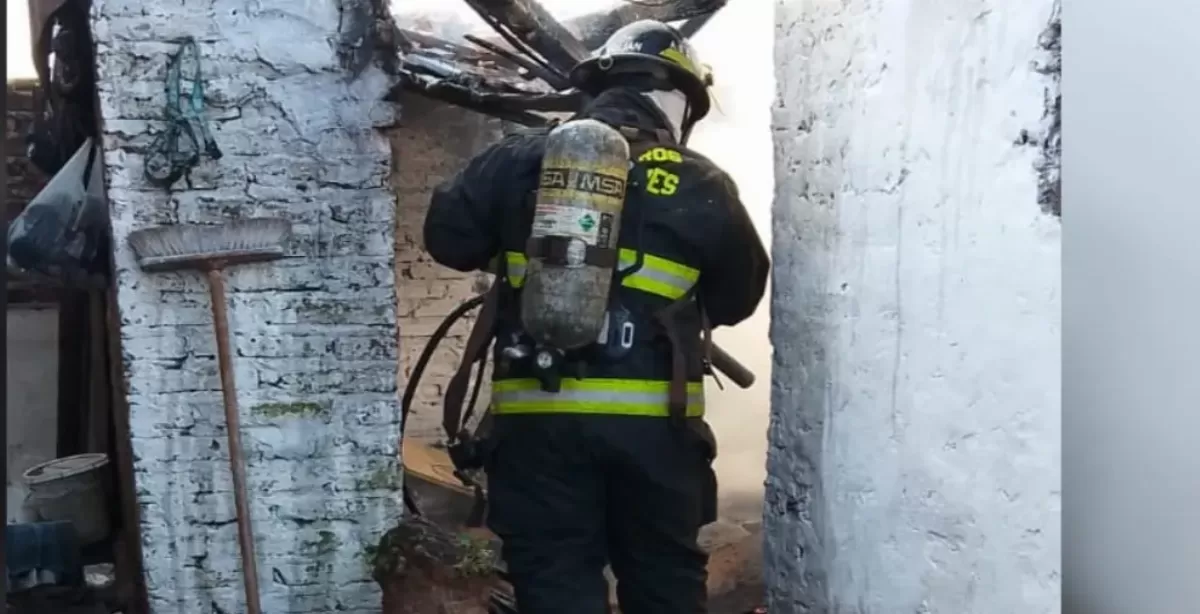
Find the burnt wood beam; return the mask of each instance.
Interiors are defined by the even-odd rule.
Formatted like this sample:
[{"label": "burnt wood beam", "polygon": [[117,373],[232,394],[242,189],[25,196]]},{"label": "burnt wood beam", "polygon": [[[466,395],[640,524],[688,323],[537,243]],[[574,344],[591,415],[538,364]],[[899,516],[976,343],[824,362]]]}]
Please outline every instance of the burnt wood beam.
[{"label": "burnt wood beam", "polygon": [[490,25],[503,36],[506,30],[541,56],[553,68],[565,75],[578,63],[589,55],[589,50],[569,29],[560,22],[536,0],[465,0]]},{"label": "burnt wood beam", "polygon": [[516,85],[522,80],[519,75],[499,72],[485,68],[462,63],[449,59],[419,54],[411,54],[404,57],[400,64],[402,74],[411,75],[421,75],[461,83],[482,84],[484,88],[500,91],[524,91]]},{"label": "burnt wood beam", "polygon": [[[529,59],[499,45],[490,42],[477,48],[454,43],[424,32],[407,30],[397,28],[397,38],[401,43],[400,65],[402,72],[425,74],[450,79],[481,79],[502,90],[518,91],[543,90],[544,86],[527,83],[533,79],[553,80],[554,75],[539,73],[540,67]],[[474,42],[475,38],[468,35],[467,40]]]},{"label": "burnt wood beam", "polygon": [[547,126],[550,119],[535,112],[571,112],[578,108],[578,101],[570,94],[518,94],[484,90],[477,84],[467,84],[425,75],[409,74],[403,76],[401,83],[387,95],[386,100],[393,102],[399,101],[401,92],[405,91],[481,113],[493,117],[531,127]]},{"label": "burnt wood beam", "polygon": [[727,0],[678,0],[671,2],[648,4],[627,3],[608,11],[585,15],[568,21],[569,27],[581,35],[584,44],[590,51],[598,48],[619,28],[639,20],[650,19],[666,22],[672,22],[702,18],[706,18],[691,28],[692,35],[706,22],[708,18],[727,4]]},{"label": "burnt wood beam", "polygon": [[425,32],[398,27],[394,27],[395,37],[402,55],[436,56],[438,60],[472,64],[477,67],[503,71],[507,69],[514,71],[516,75],[524,79],[540,79],[556,90],[563,90],[571,87],[564,76],[536,61],[529,54],[504,47],[499,41],[484,39],[468,34],[463,37],[474,46],[459,44]]},{"label": "burnt wood beam", "polygon": [[[541,78],[554,86],[555,75],[539,73],[540,67],[529,59],[498,45],[489,43],[476,48],[450,42],[428,33],[397,28],[397,40],[400,44],[399,81],[384,99],[398,103],[402,92],[410,92],[427,98],[526,126],[542,126],[550,121],[538,113],[568,113],[576,111],[580,104],[579,93],[572,91],[558,91],[530,79]],[[566,90],[565,79],[558,90]]]},{"label": "burnt wood beam", "polygon": [[[614,9],[584,15],[567,20],[564,24],[569,31],[577,33],[584,46],[589,52],[598,48],[619,28],[642,19],[653,19],[666,22],[687,21],[680,28],[686,37],[690,37],[709,21],[714,14],[726,5],[728,0],[676,0],[659,5],[623,4]],[[489,36],[486,40],[494,44],[496,40]]]},{"label": "burnt wood beam", "polygon": [[521,67],[529,77],[540,79],[556,90],[564,90],[570,88],[570,83],[556,72],[547,69],[540,64],[523,56],[518,52],[506,48],[496,43],[467,34],[463,37],[469,42],[500,56]]},{"label": "burnt wood beam", "polygon": [[507,58],[486,50],[450,41],[426,32],[398,27],[394,28],[399,49],[404,54],[421,52],[427,50],[435,50],[443,54],[451,56],[458,60],[473,63],[492,63],[502,66],[516,66]]},{"label": "burnt wood beam", "polygon": [[[583,16],[570,21],[570,29],[559,22],[535,0],[464,0],[510,45],[511,50],[492,38],[465,37],[471,46],[451,42],[426,33],[395,28],[401,52],[401,81],[387,96],[386,100],[397,101],[400,92],[406,91],[525,126],[544,126],[551,121],[540,113],[572,113],[578,110],[582,102],[565,77],[572,67],[600,45],[620,27],[641,19],[653,19],[669,22],[686,21],[679,29],[688,37],[700,29],[728,0],[676,0],[652,5],[624,4],[610,11]],[[558,92],[536,91],[546,86]],[[533,79],[543,81],[545,86],[535,86]],[[572,34],[571,30],[581,32],[583,40]]]}]

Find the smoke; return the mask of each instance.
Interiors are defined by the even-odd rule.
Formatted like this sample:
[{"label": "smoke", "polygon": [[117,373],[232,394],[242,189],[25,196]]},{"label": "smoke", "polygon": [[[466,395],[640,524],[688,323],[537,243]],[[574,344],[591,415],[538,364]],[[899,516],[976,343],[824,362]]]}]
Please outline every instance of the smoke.
[{"label": "smoke", "polygon": [[[711,65],[714,75],[714,110],[695,129],[689,145],[725,169],[739,186],[741,197],[769,251],[771,234],[771,209],[774,196],[774,163],[770,127],[772,102],[774,97],[773,2],[732,2],[697,34],[693,42],[701,61]],[[771,354],[769,336],[769,290],[754,316],[735,327],[715,331],[715,341],[757,374],[756,384],[746,391],[727,383],[723,391],[710,382],[707,392],[708,417],[718,438],[719,454],[715,464],[721,491],[722,516],[731,520],[752,520],[761,516],[766,468],[767,431],[770,412]]]},{"label": "smoke", "polygon": [[484,21],[463,2],[459,0],[389,0],[388,5],[391,14],[398,27],[429,33],[444,39],[461,43],[464,34],[491,34],[491,30]]}]

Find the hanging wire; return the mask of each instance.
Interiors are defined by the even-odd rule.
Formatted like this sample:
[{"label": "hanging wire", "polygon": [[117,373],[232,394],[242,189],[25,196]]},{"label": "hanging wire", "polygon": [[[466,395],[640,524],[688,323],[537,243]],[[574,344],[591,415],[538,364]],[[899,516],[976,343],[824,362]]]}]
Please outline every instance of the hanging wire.
[{"label": "hanging wire", "polygon": [[[167,68],[165,118],[167,124],[164,131],[153,141],[145,161],[144,175],[151,183],[164,187],[169,187],[186,174],[199,163],[202,154],[214,160],[221,158],[222,154],[211,134],[203,116],[204,102],[204,92],[199,51],[195,39],[188,37],[181,40],[179,50],[172,56]],[[184,64],[190,64],[188,92],[183,92]]]}]

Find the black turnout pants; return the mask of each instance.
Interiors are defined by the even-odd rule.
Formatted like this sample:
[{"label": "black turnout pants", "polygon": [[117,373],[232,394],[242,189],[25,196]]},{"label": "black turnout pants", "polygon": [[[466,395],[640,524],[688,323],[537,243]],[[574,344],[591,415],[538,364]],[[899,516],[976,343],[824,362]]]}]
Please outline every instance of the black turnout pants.
[{"label": "black turnout pants", "polygon": [[488,525],[503,541],[502,555],[508,568],[521,614],[605,614],[610,611],[603,567],[609,562],[617,579],[617,592],[622,614],[706,614],[706,553],[697,546],[699,528],[715,519],[716,481],[711,465],[716,450],[709,427],[699,419],[680,425],[663,418],[592,415],[496,415],[486,454],[489,500]]}]

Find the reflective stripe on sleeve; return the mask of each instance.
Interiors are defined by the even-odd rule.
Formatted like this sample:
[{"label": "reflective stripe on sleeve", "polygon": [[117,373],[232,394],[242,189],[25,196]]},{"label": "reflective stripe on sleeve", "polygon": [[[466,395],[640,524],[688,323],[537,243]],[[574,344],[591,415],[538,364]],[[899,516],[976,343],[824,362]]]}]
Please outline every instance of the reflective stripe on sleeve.
[{"label": "reflective stripe on sleeve", "polygon": [[523,284],[527,266],[527,258],[522,252],[509,251],[505,253],[507,271],[506,272],[507,277],[511,286],[515,288],[520,288]]},{"label": "reflective stripe on sleeve", "polygon": [[[664,258],[644,253],[642,267],[623,280],[623,286],[661,296],[673,300],[681,298],[697,283],[700,275],[699,270]],[[628,249],[621,249],[619,255],[619,268],[623,270],[633,267],[637,259],[637,251]]]},{"label": "reflective stripe on sleeve", "polygon": [[[670,260],[649,254],[643,254],[643,262],[641,268],[623,280],[623,286],[674,300],[681,298],[698,282],[700,274],[699,270]],[[527,265],[527,258],[520,252],[509,251],[505,253],[509,283],[515,289],[523,286]],[[633,267],[637,260],[637,251],[622,248],[619,252],[619,269],[624,270]]]}]

